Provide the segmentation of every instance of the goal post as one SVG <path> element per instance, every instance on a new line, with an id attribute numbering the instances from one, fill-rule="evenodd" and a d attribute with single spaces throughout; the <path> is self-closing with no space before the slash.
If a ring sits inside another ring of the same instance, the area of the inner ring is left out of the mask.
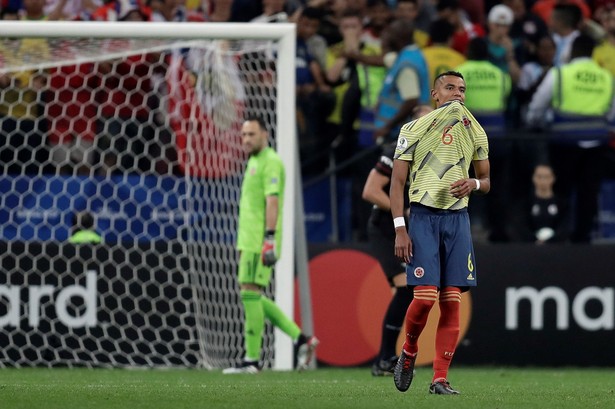
<path id="1" fill-rule="evenodd" d="M 65 133 L 72 136 L 89 129 L 93 139 L 117 125 L 112 119 L 102 128 L 95 124 L 106 107 L 121 113 L 124 102 L 97 101 L 98 105 L 86 111 L 103 82 L 114 96 L 111 78 L 126 85 L 139 73 L 129 68 L 123 78 L 118 70 L 122 60 L 148 53 L 157 55 L 154 68 L 144 74 L 158 77 L 145 91 L 127 89 L 126 100 L 139 93 L 142 100 L 156 99 L 163 114 L 191 113 L 189 118 L 159 120 L 165 131 L 140 124 L 138 129 L 150 132 L 151 140 L 144 142 L 127 141 L 124 147 L 138 150 L 132 159 L 103 144 L 100 165 L 105 164 L 107 147 L 115 161 L 103 176 L 101 172 L 62 174 L 61 167 L 45 167 L 29 172 L 27 167 L 37 161 L 37 148 L 31 148 L 31 159 L 10 159 L 30 154 L 20 147 L 13 147 L 0 182 L 5 210 L 0 218 L 2 257 L 13 269 L 0 284 L 0 324 L 5 330 L 5 341 L 23 340 L 25 351 L 17 351 L 15 346 L 0 346 L 0 366 L 54 365 L 73 366 L 144 366 L 193 365 L 212 369 L 238 361 L 242 323 L 235 278 L 237 269 L 233 240 L 241 175 L 245 162 L 237 138 L 242 116 L 237 112 L 267 112 L 273 145 L 281 155 L 287 173 L 283 221 L 283 252 L 276 266 L 272 288 L 268 289 L 284 312 L 294 317 L 295 248 L 305 245 L 305 237 L 297 237 L 297 219 L 302 220 L 303 204 L 296 201 L 299 186 L 295 114 L 295 24 L 108 22 L 3 22 L 0 26 L 0 39 L 43 39 L 49 43 L 50 51 L 40 57 L 17 60 L 21 67 L 3 57 L 0 75 L 29 70 L 41 72 L 71 64 L 82 67 L 79 99 L 71 101 L 76 114 L 61 106 L 56 112 L 46 105 L 47 123 L 62 119 Z M 67 237 L 68 213 L 71 207 L 91 211 L 111 231 L 91 253 L 60 240 Z M 264 345 L 265 364 L 279 370 L 292 369 L 292 342 L 285 336 L 273 335 L 268 325 Z M 176 162 L 167 166 L 180 169 L 182 174 L 160 177 L 154 171 L 161 161 L 149 154 L 149 143 L 157 144 L 163 132 L 178 148 Z M 191 58 L 184 50 L 202 48 L 192 67 L 204 71 L 191 73 L 184 69 L 169 75 L 175 66 Z M 82 274 L 49 278 L 38 268 L 67 268 L 78 264 Z M 225 70 L 225 63 L 252 58 L 235 76 Z M 61 39 L 73 40 L 77 56 L 67 57 L 59 44 Z M 173 74 L 178 83 L 203 82 L 192 90 L 181 84 L 174 91 L 166 79 Z M 162 345 L 173 338 L 185 339 L 187 352 Z M 97 268 L 82 260 L 86 251 L 88 259 L 103 260 L 97 280 L 92 278 Z M 271 65 L 272 72 L 244 75 L 241 71 Z M 265 42 L 268 52 L 252 53 L 253 42 Z M 138 42 L 122 49 L 126 44 L 101 45 L 114 39 Z M 14 79 L 1 91 L 6 104 L 10 89 L 19 80 Z M 248 88 L 266 88 L 266 102 Z M 305 326 L 311 328 L 311 311 L 301 311 Z M 125 133 L 136 118 L 130 116 L 118 130 Z M 166 262 L 172 258 L 170 278 L 162 277 Z M 159 56 L 173 50 L 178 57 L 170 62 Z M 273 83 L 262 86 L 254 81 L 269 75 Z M 40 348 L 26 345 L 31 338 L 42 339 Z M 59 326 L 70 335 L 49 336 Z M 141 290 L 153 299 L 132 298 Z M 179 328 L 167 331 L 156 327 L 172 324 Z M 23 204 L 34 195 L 38 195 L 31 207 Z M 30 139 L 34 131 L 17 130 Z M 198 109 L 189 101 L 206 101 Z M 32 250 L 42 252 L 29 263 Z M 105 328 L 94 328 L 106 316 Z M 212 46 L 225 48 L 223 52 L 211 52 Z M 90 50 L 76 50 L 92 41 Z M 118 277 L 108 278 L 116 265 Z M 49 136 L 48 128 L 42 132 L 44 142 Z M 41 358 L 44 348 L 52 359 Z M 51 351 L 57 343 L 64 352 Z M 71 354 L 71 344 L 82 349 Z M 86 298 L 97 291 L 96 301 Z M 45 322 L 48 309 L 54 317 Z M 28 281 L 36 273 L 42 273 L 38 279 Z M 87 122 L 77 130 L 80 118 Z M 203 116 L 214 118 L 212 126 Z M 130 309 L 140 311 L 135 319 Z M 198 156 L 206 150 L 207 160 Z M 275 62 L 257 60 L 271 57 Z M 222 88 L 222 98 L 214 93 Z M 34 120 L 35 127 L 45 121 Z M 306 265 L 296 271 L 307 272 Z"/>

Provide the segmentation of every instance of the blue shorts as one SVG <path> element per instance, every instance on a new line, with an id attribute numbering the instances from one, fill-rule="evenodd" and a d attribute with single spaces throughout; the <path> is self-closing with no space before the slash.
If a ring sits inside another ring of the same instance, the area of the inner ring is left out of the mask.
<path id="1" fill-rule="evenodd" d="M 469 217 L 467 209 L 455 210 L 456 211 L 436 209 L 412 203 L 410 212 L 409 231 L 413 246 L 412 250 L 413 256 L 406 269 L 408 286 L 434 286 L 441 288 L 448 286 L 460 287 L 463 291 L 477 285 L 477 272 L 471 234 Z"/>

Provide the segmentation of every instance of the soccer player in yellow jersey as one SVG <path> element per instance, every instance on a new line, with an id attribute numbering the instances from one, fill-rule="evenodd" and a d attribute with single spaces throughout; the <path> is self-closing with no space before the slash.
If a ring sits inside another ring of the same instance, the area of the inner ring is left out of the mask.
<path id="1" fill-rule="evenodd" d="M 404 125 L 400 132 L 394 158 L 390 190 L 391 211 L 395 228 L 395 254 L 406 262 L 407 285 L 412 288 L 414 297 L 407 311 L 405 319 L 406 338 L 394 371 L 394 381 L 398 390 L 405 392 L 411 385 L 418 348 L 418 339 L 426 323 L 430 311 L 439 297 L 440 317 L 436 332 L 433 380 L 429 389 L 429 393 L 446 395 L 459 394 L 447 380 L 449 366 L 456 348 L 460 330 L 459 317 L 461 293 L 476 285 L 477 280 L 469 217 L 467 210 L 470 193 L 475 192 L 484 194 L 490 191 L 490 172 L 488 140 L 484 130 L 464 105 L 466 86 L 462 75 L 454 71 L 448 71 L 436 76 L 430 95 L 438 108 L 431 113 Z M 410 205 L 409 226 L 405 227 L 403 191 L 408 177 L 410 181 L 409 193 Z M 475 179 L 469 176 L 470 164 L 474 167 Z"/>

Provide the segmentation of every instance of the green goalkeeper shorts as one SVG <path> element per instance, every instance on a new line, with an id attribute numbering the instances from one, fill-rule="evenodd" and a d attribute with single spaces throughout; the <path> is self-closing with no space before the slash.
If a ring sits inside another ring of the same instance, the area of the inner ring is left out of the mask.
<path id="1" fill-rule="evenodd" d="M 255 253 L 242 251 L 240 256 L 239 265 L 238 280 L 240 284 L 248 284 L 252 283 L 264 287 L 268 287 L 271 278 L 272 268 L 263 265 L 260 253 Z"/>

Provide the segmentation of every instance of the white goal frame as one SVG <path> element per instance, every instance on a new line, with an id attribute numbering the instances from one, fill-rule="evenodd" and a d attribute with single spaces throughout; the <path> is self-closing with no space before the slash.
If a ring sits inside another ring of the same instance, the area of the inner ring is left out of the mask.
<path id="1" fill-rule="evenodd" d="M 299 171 L 296 134 L 295 101 L 295 65 L 296 31 L 294 23 L 202 23 L 170 22 L 166 23 L 150 22 L 84 22 L 62 21 L 33 22 L 23 21 L 3 21 L 0 25 L 0 36 L 23 38 L 78 38 L 111 39 L 118 38 L 145 39 L 150 38 L 174 40 L 185 39 L 272 40 L 277 41 L 277 96 L 276 109 L 277 131 L 276 145 L 287 171 L 283 224 L 284 250 L 277 264 L 275 279 L 275 301 L 289 317 L 294 317 L 294 275 L 296 263 L 295 252 L 298 246 L 305 246 L 305 237 L 297 237 L 297 218 L 303 221 L 302 206 L 297 200 L 300 178 L 296 176 Z M 276 328 L 275 337 L 275 357 L 272 369 L 288 370 L 293 368 L 293 355 L 292 341 Z M 304 330 L 311 332 L 311 311 L 302 310 Z M 307 266 L 297 266 L 300 274 L 307 271 Z M 309 288 L 303 288 L 304 296 L 309 297 Z M 303 277 L 300 281 L 310 283 Z"/>

